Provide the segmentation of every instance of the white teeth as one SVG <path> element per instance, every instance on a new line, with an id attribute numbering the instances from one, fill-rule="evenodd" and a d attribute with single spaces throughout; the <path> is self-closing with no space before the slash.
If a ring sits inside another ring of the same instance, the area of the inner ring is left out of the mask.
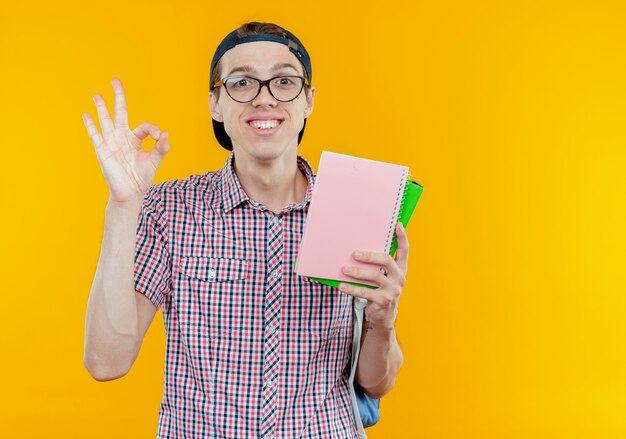
<path id="1" fill-rule="evenodd" d="M 250 125 L 255 128 L 260 129 L 268 129 L 276 127 L 279 123 L 277 120 L 254 120 L 249 122 Z"/>

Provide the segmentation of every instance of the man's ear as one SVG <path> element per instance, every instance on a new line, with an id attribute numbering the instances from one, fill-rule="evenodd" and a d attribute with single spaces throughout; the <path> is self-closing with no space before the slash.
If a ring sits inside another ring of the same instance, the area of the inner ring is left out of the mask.
<path id="1" fill-rule="evenodd" d="M 221 113 L 219 105 L 217 96 L 213 92 L 209 92 L 209 105 L 212 117 L 214 119 L 219 122 L 223 122 L 223 117 Z"/>
<path id="2" fill-rule="evenodd" d="M 305 108 L 304 115 L 305 119 L 306 118 L 311 114 L 313 110 L 314 102 L 315 87 L 311 86 L 308 93 L 306 94 L 306 98 L 307 104 Z"/>

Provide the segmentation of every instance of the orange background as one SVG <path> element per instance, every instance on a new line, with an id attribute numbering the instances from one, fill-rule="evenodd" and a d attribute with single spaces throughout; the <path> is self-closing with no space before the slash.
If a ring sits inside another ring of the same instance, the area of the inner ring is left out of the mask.
<path id="1" fill-rule="evenodd" d="M 147 120 L 170 132 L 171 149 L 158 172 L 155 183 L 221 168 L 228 154 L 214 140 L 207 100 L 210 59 L 221 38 L 246 20 L 271 21 L 288 28 L 303 41 L 312 57 L 316 104 L 299 151 L 317 168 L 321 149 L 408 165 L 425 191 L 408 230 L 411 246 L 409 279 L 402 296 L 396 330 L 406 358 L 395 387 L 382 401 L 382 422 L 368 431 L 370 438 L 626 438 L 625 212 L 626 14 L 623 2 L 590 1 L 356 2 L 213 2 L 117 1 L 89 3 L 21 1 L 3 5 L 0 14 L 1 159 L 0 164 L 2 305 L 0 383 L 0 436 L 10 438 L 154 438 L 162 389 L 165 335 L 160 311 L 149 331 L 137 361 L 127 376 L 109 383 L 94 382 L 82 364 L 85 307 L 99 255 L 108 190 L 80 115 L 87 110 L 97 120 L 92 94 L 101 93 L 113 111 L 112 77 L 121 77 L 126 89 L 131 128 Z"/>

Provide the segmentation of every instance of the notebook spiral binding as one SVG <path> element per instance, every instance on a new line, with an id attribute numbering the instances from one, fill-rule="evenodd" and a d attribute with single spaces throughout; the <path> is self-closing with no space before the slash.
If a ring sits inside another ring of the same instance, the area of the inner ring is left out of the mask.
<path id="1" fill-rule="evenodd" d="M 395 203 L 395 207 L 393 215 L 393 220 L 390 226 L 386 243 L 385 248 L 385 252 L 389 254 L 394 238 L 395 229 L 398 219 L 400 218 L 404 204 L 405 196 L 411 176 L 409 170 L 405 169 L 402 179 L 402 181 L 399 187 L 398 194 Z"/>

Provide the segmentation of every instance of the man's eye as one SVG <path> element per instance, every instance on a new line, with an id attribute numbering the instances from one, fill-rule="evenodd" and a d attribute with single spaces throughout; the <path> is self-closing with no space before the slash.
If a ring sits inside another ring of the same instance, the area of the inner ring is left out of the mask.
<path id="1" fill-rule="evenodd" d="M 245 78 L 241 78 L 232 82 L 232 86 L 237 88 L 241 88 L 249 86 L 251 83 L 252 82 Z"/>
<path id="2" fill-rule="evenodd" d="M 294 81 L 290 78 L 283 77 L 281 78 L 277 78 L 276 83 L 276 85 L 282 86 L 282 87 L 294 85 Z"/>

